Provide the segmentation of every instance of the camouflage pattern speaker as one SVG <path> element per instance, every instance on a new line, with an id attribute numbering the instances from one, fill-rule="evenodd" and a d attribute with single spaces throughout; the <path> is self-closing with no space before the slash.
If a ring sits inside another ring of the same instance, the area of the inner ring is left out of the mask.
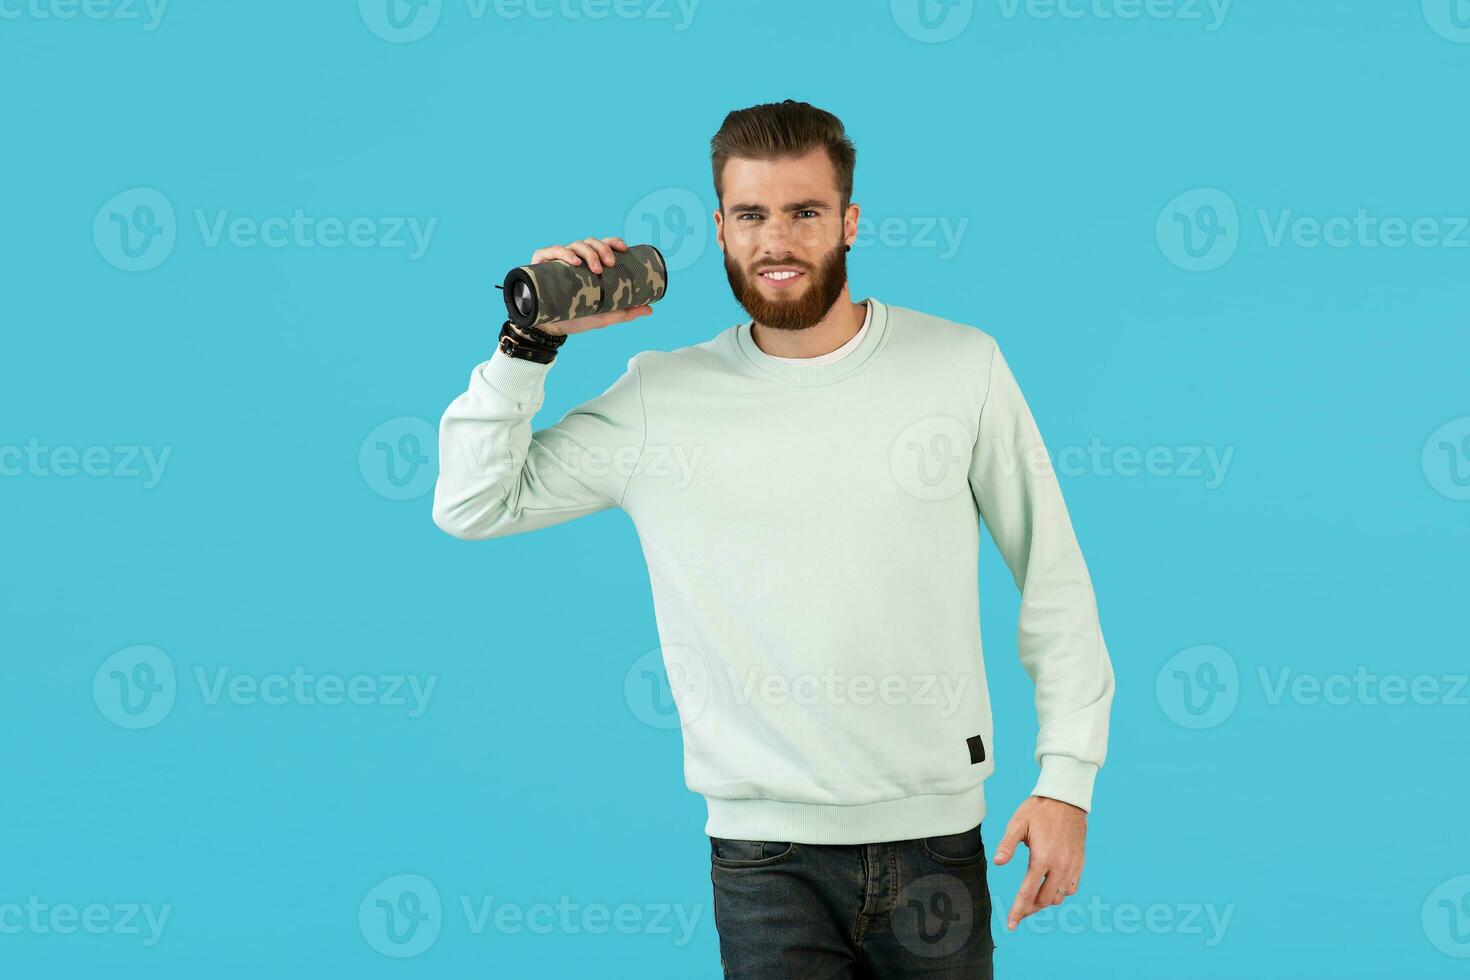
<path id="1" fill-rule="evenodd" d="M 667 288 L 667 267 L 659 250 L 651 244 L 638 244 L 614 253 L 616 261 L 612 266 L 604 264 L 601 274 L 591 272 L 584 264 L 572 265 L 558 259 L 516 267 L 506 275 L 502 289 L 510 320 L 520 327 L 534 327 L 656 302 L 664 296 Z"/>

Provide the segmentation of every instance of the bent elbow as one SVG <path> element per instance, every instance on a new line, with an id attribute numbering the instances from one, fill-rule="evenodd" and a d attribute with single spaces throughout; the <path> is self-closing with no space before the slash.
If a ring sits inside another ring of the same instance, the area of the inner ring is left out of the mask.
<path id="1" fill-rule="evenodd" d="M 457 539 L 467 541 L 480 540 L 487 536 L 477 528 L 476 523 L 466 514 L 466 509 L 462 504 L 456 505 L 441 500 L 436 493 L 432 511 L 432 518 L 435 525 L 442 531 Z"/>

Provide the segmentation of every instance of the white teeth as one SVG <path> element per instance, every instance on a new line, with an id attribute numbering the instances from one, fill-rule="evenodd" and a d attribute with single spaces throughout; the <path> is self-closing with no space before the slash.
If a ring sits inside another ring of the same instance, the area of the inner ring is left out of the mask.
<path id="1" fill-rule="evenodd" d="M 800 274 L 796 272 L 769 272 L 761 274 L 766 278 L 776 280 L 786 280 Z"/>

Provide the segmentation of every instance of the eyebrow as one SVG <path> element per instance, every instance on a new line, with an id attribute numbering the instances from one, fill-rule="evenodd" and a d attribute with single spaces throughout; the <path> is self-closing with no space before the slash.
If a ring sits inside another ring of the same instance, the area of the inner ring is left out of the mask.
<path id="1" fill-rule="evenodd" d="M 790 211 L 796 211 L 809 209 L 826 211 L 832 209 L 828 203 L 819 199 L 808 199 L 787 204 L 783 210 Z M 769 210 L 763 205 L 755 203 L 742 203 L 728 206 L 727 213 L 748 212 L 763 214 L 770 214 Z"/>

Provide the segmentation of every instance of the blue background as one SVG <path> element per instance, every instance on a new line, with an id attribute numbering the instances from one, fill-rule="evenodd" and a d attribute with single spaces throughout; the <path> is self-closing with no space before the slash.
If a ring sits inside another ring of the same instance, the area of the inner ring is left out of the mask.
<path id="1" fill-rule="evenodd" d="M 1432 218 L 1447 238 L 1470 209 L 1464 110 L 1470 46 L 1444 4 L 1235 3 L 1220 23 L 1174 15 L 1066 18 L 998 1 L 930 8 L 932 34 L 907 3 L 726 3 L 595 8 L 573 0 L 514 17 L 446 0 L 397 35 L 374 2 L 170 5 L 150 31 L 145 7 L 64 18 L 65 0 L 8 0 L 0 27 L 4 112 L 0 428 L 5 575 L 0 904 L 171 906 L 162 937 L 0 927 L 4 976 L 547 976 L 717 977 L 703 802 L 683 787 L 680 737 L 624 696 L 624 676 L 657 642 L 645 566 L 631 522 L 618 510 L 480 545 L 451 540 L 430 523 L 433 442 L 417 441 L 493 348 L 501 274 L 540 246 L 596 233 L 656 242 L 679 256 L 670 294 L 650 318 L 575 338 L 553 374 L 539 426 L 607 386 L 635 351 L 697 343 L 744 317 L 726 285 L 712 230 L 708 142 L 728 110 L 791 96 L 839 114 L 858 148 L 855 199 L 873 225 L 848 257 L 855 300 L 869 295 L 978 326 L 999 338 L 1051 447 L 1163 447 L 1166 473 L 1127 475 L 1098 464 L 1062 475 L 1118 675 L 1109 760 L 1099 779 L 1077 919 L 1044 912 L 1010 935 L 994 921 L 1001 975 L 1463 977 L 1470 948 L 1467 721 L 1464 557 L 1470 544 L 1470 345 L 1466 329 L 1470 231 L 1455 246 L 1273 243 L 1259 216 Z M 1013 654 L 1017 594 L 992 545 L 982 551 L 983 628 L 999 734 L 985 834 L 991 848 L 1034 779 L 1032 691 Z M 262 678 L 300 668 L 314 675 L 435 678 L 428 707 L 209 700 L 195 673 Z M 211 242 L 195 218 L 291 216 L 436 220 L 427 249 Z M 459 900 L 684 909 L 696 929 L 469 928 Z M 415 959 L 394 959 L 357 916 L 366 896 L 398 874 L 424 875 L 444 901 L 439 934 Z M 177 675 L 174 704 L 148 727 L 124 728 L 103 662 L 137 646 Z M 1360 672 L 1437 684 L 1431 703 L 1273 694 L 1279 679 Z M 150 188 L 176 212 L 146 271 L 128 271 L 112 215 L 138 220 Z M 60 475 L 17 451 L 104 448 L 108 475 Z M 157 485 L 134 475 L 119 446 L 170 452 Z M 1002 914 L 1024 870 L 1019 860 L 990 874 Z M 1232 456 L 1215 482 L 1187 465 L 1200 448 Z M 1171 201 L 1202 188 L 1237 216 Z M 1199 241 L 1216 242 L 1204 272 L 1183 269 Z M 954 251 L 924 226 L 964 227 Z"/>

